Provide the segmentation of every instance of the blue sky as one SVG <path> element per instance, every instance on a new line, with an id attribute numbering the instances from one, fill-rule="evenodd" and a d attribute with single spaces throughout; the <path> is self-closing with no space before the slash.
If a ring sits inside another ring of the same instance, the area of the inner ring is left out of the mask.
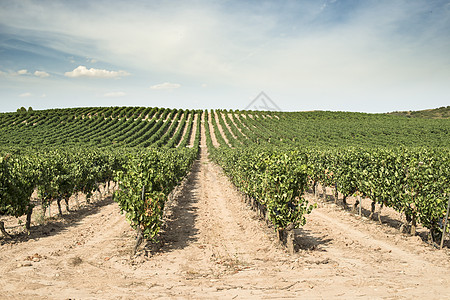
<path id="1" fill-rule="evenodd" d="M 324 110 L 383 112 L 398 110 L 417 110 L 450 105 L 450 1 L 414 0 L 376 0 L 222 1 L 82 1 L 49 1 L 1 0 L 0 8 L 0 112 L 14 111 L 21 106 L 39 109 L 90 106 L 148 106 L 182 108 L 210 108 L 243 109 L 263 90 L 278 106 L 287 111 Z"/>

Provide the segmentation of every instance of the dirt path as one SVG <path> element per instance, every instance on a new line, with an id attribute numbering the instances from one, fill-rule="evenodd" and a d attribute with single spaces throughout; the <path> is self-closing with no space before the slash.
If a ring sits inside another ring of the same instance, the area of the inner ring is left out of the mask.
<path id="1" fill-rule="evenodd" d="M 175 119 L 171 122 L 177 122 L 177 123 L 173 132 L 174 135 L 177 132 L 181 125 L 181 121 L 183 117 L 187 114 L 187 112 L 183 112 L 176 121 L 175 120 Z M 183 132 L 184 133 L 185 133 L 184 129 Z M 170 137 L 173 138 L 173 137 L 174 136 Z M 176 147 L 178 145 L 177 143 Z"/>
<path id="2" fill-rule="evenodd" d="M 223 112 L 217 114 L 218 118 L 222 118 L 227 129 L 230 134 L 233 138 L 235 141 L 237 138 L 231 129 L 230 124 L 227 123 L 229 122 L 227 122 L 225 113 L 221 113 Z"/>
<path id="3" fill-rule="evenodd" d="M 9 243 L 0 245 L 0 298 L 16 299 L 133 299 L 137 297 L 144 299 L 170 298 L 191 299 L 326 299 L 330 298 L 395 299 L 444 299 L 450 297 L 450 267 L 449 256 L 446 252 L 433 250 L 415 237 L 408 237 L 375 222 L 360 220 L 328 203 L 322 204 L 308 216 L 308 223 L 301 231 L 300 241 L 302 248 L 296 255 L 289 256 L 276 240 L 273 231 L 250 210 L 219 168 L 208 160 L 205 145 L 205 134 L 203 126 L 201 153 L 185 183 L 169 203 L 166 225 L 162 233 L 160 247 L 148 247 L 140 250 L 138 257 L 131 259 L 129 254 L 133 244 L 134 233 L 118 210 L 118 206 L 108 198 L 93 208 L 74 212 L 62 225 L 50 224 L 41 228 L 29 238 L 13 244 Z M 25 260 L 36 253 L 36 261 Z"/>
<path id="4" fill-rule="evenodd" d="M 213 114 L 212 117 L 216 119 L 217 128 L 219 129 L 219 133 L 222 137 L 225 142 L 226 142 L 227 146 L 231 148 L 233 147 L 229 140 L 224 132 L 225 129 L 222 127 L 219 121 L 220 116 L 219 115 L 215 110 Z"/>
<path id="5" fill-rule="evenodd" d="M 248 137 L 243 133 L 241 128 L 238 126 L 236 121 L 235 118 L 237 118 L 234 114 L 230 113 L 228 115 L 230 119 L 233 124 L 234 127 L 238 129 L 237 130 L 241 133 L 240 134 L 246 138 Z"/>
<path id="6" fill-rule="evenodd" d="M 181 137 L 176 146 L 175 146 L 177 149 L 183 140 L 186 134 L 187 134 L 190 136 L 190 132 L 188 133 L 187 132 L 188 127 L 190 123 L 193 119 L 194 115 L 194 113 L 191 114 L 187 112 L 184 113 L 188 114 L 187 117 L 184 127 L 182 131 Z M 180 125 L 181 123 L 181 118 L 180 120 Z"/>
<path id="7" fill-rule="evenodd" d="M 204 117 L 202 120 L 203 126 L 209 126 L 210 134 L 213 146 L 216 147 L 220 146 L 217 140 L 216 135 L 220 133 L 216 133 L 214 127 L 213 128 L 211 119 L 213 116 L 211 112 L 209 110 L 207 117 L 204 113 Z M 203 128 L 202 129 L 203 131 Z"/>
<path id="8" fill-rule="evenodd" d="M 247 129 L 247 130 L 251 130 L 247 125 L 247 123 L 246 125 L 242 119 L 241 121 L 241 118 L 246 119 L 247 115 L 243 114 L 240 115 L 235 113 L 234 115 L 236 119 L 235 122 L 237 124 L 241 125 Z M 254 125 L 253 127 L 255 128 Z"/>
<path id="9" fill-rule="evenodd" d="M 359 297 L 377 299 L 383 298 L 392 299 L 448 299 L 450 295 L 450 266 L 449 255 L 443 251 L 434 250 L 424 244 L 420 238 L 399 234 L 397 230 L 387 226 L 382 226 L 366 219 L 360 219 L 349 212 L 336 210 L 333 204 L 328 204 L 314 210 L 308 218 L 307 224 L 302 230 L 306 238 L 303 241 L 307 248 L 312 246 L 317 250 L 307 253 L 319 264 L 324 263 L 335 266 L 334 272 L 327 267 L 328 278 L 322 283 L 323 277 L 312 274 L 311 279 L 316 281 L 319 290 L 330 291 L 329 296 L 341 296 L 338 292 L 342 293 L 343 298 L 354 298 Z"/>
<path id="10" fill-rule="evenodd" d="M 192 123 L 191 131 L 188 133 L 186 134 L 189 134 L 189 138 L 188 147 L 193 147 L 194 145 L 195 138 L 197 129 L 197 119 L 199 116 L 199 114 L 195 113 L 194 112 L 193 121 L 192 119 L 193 125 Z"/>

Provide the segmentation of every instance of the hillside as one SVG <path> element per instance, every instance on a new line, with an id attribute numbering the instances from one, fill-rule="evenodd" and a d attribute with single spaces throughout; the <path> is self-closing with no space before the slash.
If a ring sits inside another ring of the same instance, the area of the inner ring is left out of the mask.
<path id="1" fill-rule="evenodd" d="M 93 147 L 97 148 L 112 147 L 119 148 L 124 146 L 145 148 L 151 145 L 156 146 L 167 145 L 171 147 L 177 147 L 180 143 L 184 146 L 188 145 L 194 124 L 197 120 L 195 111 L 187 110 L 134 107 L 99 107 L 97 108 L 80 108 L 28 111 L 0 114 L 0 143 L 3 146 L 19 147 L 36 146 Z"/>
<path id="2" fill-rule="evenodd" d="M 450 242 L 445 236 L 444 220 L 450 191 L 450 119 L 408 118 L 394 115 L 320 111 L 312 112 L 268 112 L 263 111 L 193 110 L 135 107 L 98 107 L 19 112 L 0 114 L 0 270 L 0 292 L 7 298 L 34 299 L 198 298 L 203 299 L 319 298 L 366 299 L 395 297 L 441 299 L 450 292 Z"/>
<path id="3" fill-rule="evenodd" d="M 156 108 L 134 107 L 98 107 L 96 108 L 80 108 L 17 112 L 0 114 L 0 146 L 5 147 L 21 147 L 48 146 L 112 148 L 131 147 L 144 148 L 150 146 L 165 146 L 174 147 L 181 143 L 188 146 L 188 139 L 197 123 L 197 118 L 202 111 Z M 450 127 L 448 119 L 405 118 L 395 115 L 319 111 L 309 112 L 276 112 L 216 110 L 214 114 L 221 114 L 231 126 L 229 130 L 234 130 L 234 136 L 239 135 L 238 131 L 247 131 L 246 136 L 253 142 L 262 142 L 277 145 L 289 143 L 300 146 L 317 147 L 335 147 L 350 146 L 361 147 L 430 146 L 447 147 L 450 143 Z M 184 143 L 180 140 L 185 137 Z"/>
<path id="4" fill-rule="evenodd" d="M 438 119 L 446 119 L 450 118 L 450 106 L 446 106 L 448 107 L 443 107 L 432 109 L 423 110 L 417 111 L 398 111 L 387 113 L 393 115 L 403 116 L 411 118 L 417 118 Z"/>

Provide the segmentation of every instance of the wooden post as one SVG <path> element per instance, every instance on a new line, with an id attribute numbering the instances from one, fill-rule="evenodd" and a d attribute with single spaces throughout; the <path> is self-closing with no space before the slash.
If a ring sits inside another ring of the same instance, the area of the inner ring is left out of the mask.
<path id="1" fill-rule="evenodd" d="M 132 252 L 132 256 L 134 256 L 136 253 L 138 248 L 142 242 L 143 238 L 143 234 L 141 228 L 140 229 L 140 224 L 137 224 L 137 234 L 136 243 L 134 247 Z M 145 184 L 142 189 L 142 193 L 141 198 L 143 202 L 145 199 Z"/>
<path id="2" fill-rule="evenodd" d="M 361 196 L 358 196 L 359 206 L 359 216 L 363 215 L 362 214 L 362 205 Z"/>
<path id="3" fill-rule="evenodd" d="M 77 208 L 78 210 L 79 208 L 79 201 L 78 197 L 79 193 L 78 192 L 74 192 L 76 193 L 75 196 L 75 200 Z"/>
<path id="4" fill-rule="evenodd" d="M 381 212 L 384 205 L 384 203 L 383 201 L 379 207 L 378 218 L 379 223 L 382 224 L 381 216 Z"/>
<path id="5" fill-rule="evenodd" d="M 4 226 L 4 222 L 2 221 L 0 221 L 0 232 L 6 237 L 11 238 L 11 237 L 6 231 Z"/>
<path id="6" fill-rule="evenodd" d="M 31 218 L 34 206 L 33 204 L 29 204 L 27 209 L 27 213 L 26 224 L 25 226 L 27 230 L 30 230 L 31 222 Z"/>
<path id="7" fill-rule="evenodd" d="M 63 216 L 61 208 L 61 202 L 62 198 L 63 197 L 59 196 L 57 198 L 57 203 L 59 215 L 60 216 L 62 217 Z"/>
<path id="8" fill-rule="evenodd" d="M 448 207 L 447 205 L 447 210 L 444 222 L 443 231 L 440 245 L 440 249 L 442 249 L 444 241 L 446 231 L 448 220 L 450 208 L 450 197 L 449 195 Z"/>
<path id="9" fill-rule="evenodd" d="M 295 247 L 294 242 L 295 240 L 294 231 L 295 230 L 291 229 L 287 231 L 286 240 L 286 244 L 289 254 L 291 254 L 291 255 L 295 253 Z"/>
<path id="10" fill-rule="evenodd" d="M 335 183 L 334 186 L 335 191 L 334 200 L 335 204 L 337 204 L 338 196 L 338 192 L 337 183 Z"/>
<path id="11" fill-rule="evenodd" d="M 411 226 L 410 235 L 415 236 L 416 234 L 417 224 L 416 215 L 414 214 L 412 215 Z"/>
<path id="12" fill-rule="evenodd" d="M 318 199 L 319 199 L 318 183 L 319 182 L 315 182 L 314 184 L 315 198 Z"/>
<path id="13" fill-rule="evenodd" d="M 369 216 L 369 219 L 372 219 L 375 213 L 376 206 L 376 202 L 372 200 L 371 207 L 371 212 Z"/>
<path id="14" fill-rule="evenodd" d="M 64 199 L 67 212 L 70 212 L 69 206 L 69 202 L 70 196 L 66 196 Z"/>
<path id="15" fill-rule="evenodd" d="M 278 228 L 276 232 L 277 233 L 277 237 L 280 242 L 283 242 L 283 238 L 284 230 L 279 228 Z"/>

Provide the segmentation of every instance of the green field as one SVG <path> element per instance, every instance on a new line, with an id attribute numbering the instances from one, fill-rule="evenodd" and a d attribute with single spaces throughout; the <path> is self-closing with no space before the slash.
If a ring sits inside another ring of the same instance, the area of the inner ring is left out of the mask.
<path id="1" fill-rule="evenodd" d="M 148 239 L 156 239 L 160 227 L 163 209 L 169 194 L 189 171 L 200 150 L 201 131 L 203 127 L 211 159 L 218 163 L 238 189 L 253 199 L 261 206 L 276 229 L 302 226 L 305 222 L 305 215 L 314 208 L 301 197 L 306 190 L 319 184 L 333 187 L 346 198 L 353 195 L 367 197 L 378 203 L 404 213 L 413 233 L 418 222 L 429 229 L 435 237 L 440 235 L 450 193 L 450 122 L 443 107 L 431 113 L 435 118 L 426 113 L 365 114 L 361 113 L 317 111 L 313 112 L 275 112 L 216 110 L 212 111 L 133 107 L 94 107 L 5 113 L 0 114 L 0 216 L 31 216 L 34 204 L 30 200 L 31 194 L 37 189 L 41 205 L 46 208 L 52 201 L 60 202 L 79 192 L 89 195 L 103 186 L 117 181 L 119 188 L 113 195 L 133 227 L 139 231 Z"/>

